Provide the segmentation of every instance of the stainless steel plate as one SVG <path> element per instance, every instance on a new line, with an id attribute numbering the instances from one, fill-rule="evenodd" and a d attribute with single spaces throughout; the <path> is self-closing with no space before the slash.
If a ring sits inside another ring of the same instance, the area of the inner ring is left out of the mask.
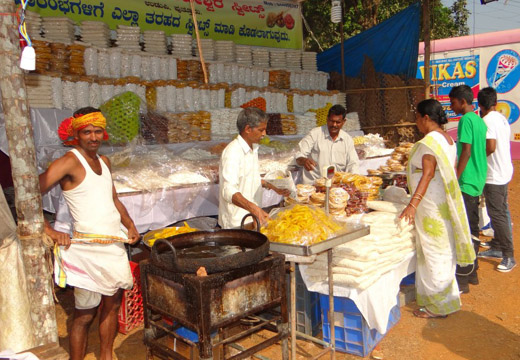
<path id="1" fill-rule="evenodd" d="M 348 230 L 340 235 L 337 236 L 312 245 L 302 245 L 288 244 L 276 242 L 270 242 L 270 251 L 293 255 L 306 256 L 317 254 L 337 246 L 359 238 L 369 234 L 370 232 L 370 227 L 366 225 L 358 225 L 354 226 L 348 226 Z"/>

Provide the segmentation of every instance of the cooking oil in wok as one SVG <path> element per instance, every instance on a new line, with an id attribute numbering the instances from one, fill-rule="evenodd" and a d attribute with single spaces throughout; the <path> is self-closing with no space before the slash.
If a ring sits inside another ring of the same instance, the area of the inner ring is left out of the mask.
<path id="1" fill-rule="evenodd" d="M 185 258 L 210 258 L 223 257 L 235 254 L 252 250 L 253 249 L 241 246 L 233 245 L 211 245 L 205 244 L 203 245 L 198 245 L 191 247 L 181 249 L 177 251 L 178 257 Z"/>

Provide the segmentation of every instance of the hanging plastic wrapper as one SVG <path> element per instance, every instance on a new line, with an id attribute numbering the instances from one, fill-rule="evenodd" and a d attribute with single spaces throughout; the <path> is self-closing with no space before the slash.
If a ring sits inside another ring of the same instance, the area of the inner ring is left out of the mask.
<path id="1" fill-rule="evenodd" d="M 62 97 L 63 93 L 62 85 L 62 81 L 60 77 L 54 76 L 51 80 L 51 86 L 53 98 L 53 104 L 54 108 L 58 109 L 62 109 L 63 105 L 63 101 Z"/>
<path id="2" fill-rule="evenodd" d="M 150 74 L 151 80 L 160 80 L 161 78 L 161 71 L 160 67 L 161 63 L 161 59 L 159 57 L 155 56 L 151 58 L 151 70 Z"/>
<path id="3" fill-rule="evenodd" d="M 252 73 L 251 66 L 244 66 L 244 77 L 240 79 L 244 79 L 243 82 L 245 85 L 250 86 L 252 85 Z"/>
<path id="4" fill-rule="evenodd" d="M 210 87 L 209 93 L 210 95 L 210 109 L 214 109 L 218 108 L 218 102 L 219 90 L 219 86 L 214 84 L 213 83 Z"/>
<path id="5" fill-rule="evenodd" d="M 167 85 L 166 89 L 167 91 L 167 111 L 170 112 L 175 112 L 176 110 L 176 97 L 177 89 L 175 86 L 171 85 Z"/>
<path id="6" fill-rule="evenodd" d="M 103 49 L 99 49 L 98 52 L 97 57 L 98 63 L 97 68 L 98 66 L 98 76 L 101 77 L 106 77 L 106 78 L 110 77 L 110 56 L 108 52 L 108 50 Z"/>
<path id="7" fill-rule="evenodd" d="M 98 74 L 98 60 L 97 51 L 95 48 L 91 47 L 87 47 L 85 50 L 84 55 L 84 64 L 86 75 L 91 76 L 97 76 Z"/>
<path id="8" fill-rule="evenodd" d="M 227 84 L 231 84 L 233 83 L 232 66 L 231 64 L 225 64 L 223 73 L 224 73 L 223 78 L 224 80 L 222 81 L 229 83 Z"/>
<path id="9" fill-rule="evenodd" d="M 214 84 L 218 82 L 217 69 L 217 64 L 215 63 L 209 63 L 207 67 L 209 76 L 208 75 L 209 80 L 208 78 L 209 83 Z"/>
<path id="10" fill-rule="evenodd" d="M 219 62 L 218 64 L 217 62 L 217 76 L 216 83 L 223 83 L 227 82 L 226 79 L 226 65 L 223 63 Z"/>
<path id="11" fill-rule="evenodd" d="M 94 82 L 90 84 L 89 89 L 89 100 L 90 106 L 91 106 L 95 108 L 99 108 L 102 102 L 101 99 L 101 89 L 100 85 L 96 82 Z"/>
<path id="12" fill-rule="evenodd" d="M 92 81 L 87 77 L 83 77 L 80 81 L 76 82 L 76 87 L 75 91 L 76 95 L 76 104 L 77 108 L 81 108 L 86 107 L 90 105 L 89 100 L 89 81 Z"/>
<path id="13" fill-rule="evenodd" d="M 142 60 L 140 55 L 133 54 L 132 56 L 131 54 L 131 76 L 133 76 L 141 78 L 141 68 Z"/>
<path id="14" fill-rule="evenodd" d="M 144 56 L 141 56 L 141 78 L 144 80 L 148 81 L 152 80 L 151 75 L 152 60 L 150 56 L 146 55 L 142 55 Z"/>
<path id="15" fill-rule="evenodd" d="M 160 56 L 159 59 L 159 70 L 160 78 L 167 79 L 169 79 L 169 56 Z"/>
<path id="16" fill-rule="evenodd" d="M 121 76 L 121 63 L 122 65 L 121 58 L 121 50 L 117 48 L 112 48 L 108 50 L 108 51 L 110 59 L 109 63 L 110 77 L 115 78 L 120 78 Z"/>
<path id="17" fill-rule="evenodd" d="M 169 61 L 169 65 L 168 72 L 170 81 L 171 80 L 176 80 L 177 78 L 177 59 L 173 57 L 170 57 Z"/>
<path id="18" fill-rule="evenodd" d="M 192 87 L 188 85 L 189 86 L 184 87 L 183 92 L 184 90 L 184 110 L 187 111 L 193 111 L 194 109 L 193 89 Z"/>
<path id="19" fill-rule="evenodd" d="M 156 88 L 157 90 L 157 111 L 162 112 L 166 112 L 167 108 L 168 97 L 167 96 L 167 88 L 164 86 L 160 86 Z"/>
<path id="20" fill-rule="evenodd" d="M 193 105 L 192 109 L 189 110 L 191 111 L 196 111 L 201 110 L 201 91 L 198 83 L 194 82 L 192 82 L 190 86 L 192 87 L 192 91 Z"/>
<path id="21" fill-rule="evenodd" d="M 131 71 L 132 65 L 131 56 L 128 52 L 124 51 L 121 51 L 120 56 L 120 71 L 121 77 L 126 77 L 131 76 Z"/>
<path id="22" fill-rule="evenodd" d="M 62 83 L 62 90 L 63 108 L 74 110 L 78 109 L 76 101 L 76 86 L 72 76 L 64 76 Z"/>

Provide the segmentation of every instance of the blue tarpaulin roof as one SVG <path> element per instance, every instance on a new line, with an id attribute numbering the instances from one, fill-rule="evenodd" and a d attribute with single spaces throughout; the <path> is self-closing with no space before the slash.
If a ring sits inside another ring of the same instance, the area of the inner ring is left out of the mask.
<path id="1" fill-rule="evenodd" d="M 363 64 L 365 55 L 372 59 L 376 71 L 388 74 L 404 75 L 414 79 L 416 75 L 418 53 L 420 21 L 420 5 L 418 1 L 380 24 L 344 41 L 345 75 L 355 77 L 359 75 Z M 325 72 L 336 72 L 341 74 L 341 44 L 337 44 L 331 48 L 317 55 L 318 69 Z"/>

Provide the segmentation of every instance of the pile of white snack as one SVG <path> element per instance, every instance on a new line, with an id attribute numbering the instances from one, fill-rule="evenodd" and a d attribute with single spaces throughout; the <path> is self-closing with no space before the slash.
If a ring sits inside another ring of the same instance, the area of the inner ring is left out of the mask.
<path id="1" fill-rule="evenodd" d="M 335 285 L 346 286 L 363 290 L 367 288 L 375 282 L 384 274 L 393 269 L 412 253 L 415 251 L 415 235 L 414 226 L 404 221 L 400 221 L 399 216 L 404 206 L 400 204 L 384 201 L 369 201 L 368 207 L 381 209 L 386 208 L 391 211 L 374 211 L 363 215 L 359 222 L 370 226 L 370 234 L 363 237 L 338 246 L 333 249 L 333 279 Z M 327 253 L 317 256 L 316 261 L 304 269 L 310 281 L 319 283 L 328 281 Z"/>

